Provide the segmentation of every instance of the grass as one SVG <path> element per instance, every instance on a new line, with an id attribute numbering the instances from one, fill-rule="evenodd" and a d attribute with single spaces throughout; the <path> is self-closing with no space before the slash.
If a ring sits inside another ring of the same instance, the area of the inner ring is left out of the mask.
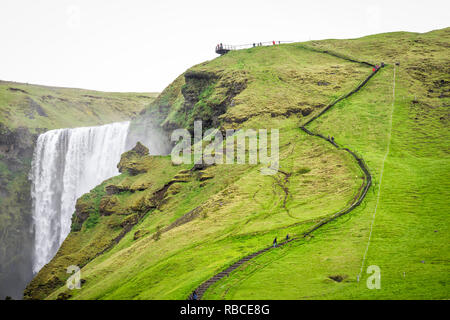
<path id="1" fill-rule="evenodd" d="M 153 101 L 157 94 L 153 93 L 112 93 L 80 89 L 50 87 L 12 82 L 0 81 L 0 122 L 6 124 L 10 129 L 25 127 L 33 132 L 37 129 L 49 129 L 97 125 L 130 119 L 135 116 L 145 107 Z"/>
<path id="2" fill-rule="evenodd" d="M 368 163 L 375 178 L 375 184 L 363 205 L 350 214 L 320 229 L 312 240 L 299 242 L 256 259 L 227 279 L 218 283 L 205 294 L 205 299 L 408 299 L 447 299 L 449 292 L 447 285 L 449 265 L 448 226 L 447 213 L 449 158 L 445 156 L 446 142 L 433 135 L 446 130 L 435 121 L 441 118 L 439 114 L 427 120 L 426 126 L 435 130 L 428 132 L 427 144 L 420 148 L 421 130 L 416 130 L 415 116 L 411 111 L 414 98 L 408 93 L 409 85 L 408 73 L 400 69 L 397 75 L 395 109 L 391 105 L 392 94 L 393 68 L 389 67 L 376 76 L 369 85 L 356 95 L 345 101 L 311 125 L 313 130 L 336 137 L 337 141 L 360 153 Z M 372 237 L 360 282 L 357 281 L 370 230 L 380 182 L 380 173 L 389 135 L 389 118 L 392 114 L 393 120 L 390 151 L 386 160 L 378 207 Z M 367 276 L 366 267 L 377 264 L 381 270 L 381 290 L 369 290 L 366 285 Z M 329 278 L 333 275 L 344 276 L 343 282 L 338 283 Z M 435 125 L 428 124 L 434 117 Z M 349 129 L 347 122 L 355 124 Z"/>
<path id="3" fill-rule="evenodd" d="M 383 60 L 391 64 L 382 70 L 357 94 L 339 103 L 309 126 L 312 131 L 335 137 L 336 141 L 364 158 L 374 178 L 374 184 L 360 207 L 314 232 L 312 236 L 259 256 L 207 290 L 206 299 L 343 299 L 448 298 L 447 278 L 449 261 L 447 204 L 449 175 L 447 98 L 440 80 L 449 76 L 442 67 L 447 55 L 439 37 L 447 36 L 448 28 L 431 34 L 388 34 L 353 40 L 336 40 L 254 48 L 234 52 L 191 68 L 189 72 L 211 72 L 219 76 L 212 92 L 207 92 L 210 99 L 232 82 L 246 80 L 246 87 L 220 117 L 223 128 L 280 128 L 280 169 L 290 174 L 288 181 L 281 172 L 274 176 L 264 176 L 259 173 L 260 166 L 240 165 L 215 165 L 200 171 L 213 178 L 202 182 L 195 173 L 186 173 L 185 169 L 168 164 L 134 177 L 118 176 L 130 186 L 139 181 L 146 190 L 122 194 L 122 208 L 129 208 L 139 192 L 149 193 L 147 184 L 155 180 L 168 181 L 177 175 L 185 177 L 184 182 L 173 183 L 159 208 L 147 211 L 141 220 L 110 250 L 83 265 L 82 276 L 86 281 L 81 290 L 71 292 L 73 299 L 184 299 L 201 283 L 241 258 L 270 245 L 274 237 L 284 238 L 286 234 L 300 235 L 320 220 L 346 207 L 361 187 L 363 175 L 353 158 L 320 139 L 306 135 L 298 127 L 336 98 L 349 91 L 371 72 L 368 67 L 306 48 L 311 45 L 322 50 L 336 50 L 343 55 L 373 62 Z M 171 108 L 182 106 L 184 81 L 182 75 L 151 104 L 142 118 L 159 113 L 158 122 L 177 119 Z M 385 164 L 378 208 L 365 266 L 377 265 L 381 268 L 382 290 L 368 290 L 365 284 L 368 275 L 364 271 L 360 282 L 356 282 L 367 243 L 381 179 L 380 174 L 389 141 L 391 145 Z M 57 273 L 61 283 L 67 276 L 60 271 L 64 261 L 76 264 L 81 257 L 71 257 L 71 250 L 63 247 L 61 251 L 33 281 L 35 287 L 44 281 L 46 274 Z M 394 109 L 392 102 L 393 58 L 402 60 L 397 79 Z M 428 59 L 433 67 L 429 77 L 421 73 L 421 58 Z M 53 299 L 66 290 L 64 286 L 57 286 L 46 298 Z M 100 232 L 105 224 L 101 221 L 88 232 Z M 426 42 L 421 50 L 414 52 L 417 39 Z M 192 217 L 190 221 L 171 226 L 182 217 Z M 66 241 L 74 241 L 78 235 L 72 232 Z M 372 54 L 377 44 L 380 50 Z M 392 131 L 389 136 L 391 115 Z"/>

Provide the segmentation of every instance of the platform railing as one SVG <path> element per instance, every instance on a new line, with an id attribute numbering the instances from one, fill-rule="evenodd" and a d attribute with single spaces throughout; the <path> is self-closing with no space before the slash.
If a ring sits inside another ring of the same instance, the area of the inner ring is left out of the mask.
<path id="1" fill-rule="evenodd" d="M 265 42 L 257 42 L 248 44 L 236 45 L 220 45 L 216 47 L 216 53 L 219 53 L 225 51 L 238 50 L 261 46 L 267 46 L 283 44 L 289 43 L 293 43 L 295 41 L 269 41 Z"/>

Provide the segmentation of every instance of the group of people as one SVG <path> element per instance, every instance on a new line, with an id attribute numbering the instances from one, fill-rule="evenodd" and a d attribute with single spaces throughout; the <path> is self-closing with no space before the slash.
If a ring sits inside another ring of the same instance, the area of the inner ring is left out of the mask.
<path id="1" fill-rule="evenodd" d="M 216 45 L 216 52 L 222 51 L 224 49 L 224 45 L 221 43 L 220 43 Z M 261 42 L 257 43 L 253 43 L 253 47 L 259 46 L 263 46 L 263 43 Z M 279 44 L 281 44 L 281 41 L 272 41 L 273 46 L 274 45 Z"/>
<path id="2" fill-rule="evenodd" d="M 217 44 L 216 47 L 216 52 L 220 50 L 223 50 L 223 44 L 221 43 L 219 44 Z"/>
<path id="3" fill-rule="evenodd" d="M 380 65 L 376 64 L 373 68 L 373 72 L 375 72 L 379 69 L 385 66 L 383 61 L 382 63 L 381 61 L 381 64 Z"/>
<path id="4" fill-rule="evenodd" d="M 263 42 L 258 42 L 260 43 L 253 43 L 253 47 L 260 46 L 264 45 L 261 43 Z M 272 44 L 275 45 L 277 44 L 277 43 L 276 41 L 272 41 Z M 278 40 L 278 44 L 281 44 L 281 41 L 279 41 Z"/>
<path id="5" fill-rule="evenodd" d="M 277 242 L 277 237 L 275 237 L 275 239 L 273 241 L 273 246 L 274 248 L 277 247 L 278 243 Z M 289 239 L 289 234 L 287 234 L 285 240 L 286 243 L 290 238 Z"/>

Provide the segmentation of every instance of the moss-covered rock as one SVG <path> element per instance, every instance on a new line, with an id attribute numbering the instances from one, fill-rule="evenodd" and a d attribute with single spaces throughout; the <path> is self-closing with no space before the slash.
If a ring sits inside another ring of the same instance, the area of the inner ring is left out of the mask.
<path id="1" fill-rule="evenodd" d="M 77 200 L 75 208 L 75 214 L 78 219 L 77 221 L 82 224 L 89 216 L 97 210 L 97 209 L 94 203 L 88 199 L 84 197 L 82 197 Z"/>
<path id="2" fill-rule="evenodd" d="M 100 202 L 99 211 L 101 215 L 103 215 L 107 216 L 113 214 L 119 214 L 123 212 L 118 199 L 116 196 L 104 196 L 101 200 Z"/>
<path id="3" fill-rule="evenodd" d="M 158 203 L 155 200 L 152 194 L 150 194 L 146 193 L 136 199 L 135 201 L 131 202 L 130 207 L 133 211 L 137 212 L 144 213 L 152 209 L 157 207 Z"/>
<path id="4" fill-rule="evenodd" d="M 139 215 L 137 214 L 133 214 L 129 216 L 122 221 L 121 226 L 124 227 L 135 225 L 139 220 Z"/>
<path id="5" fill-rule="evenodd" d="M 112 195 L 117 194 L 123 191 L 124 191 L 124 190 L 115 185 L 109 185 L 105 187 L 106 194 L 108 195 Z"/>
<path id="6" fill-rule="evenodd" d="M 174 195 L 178 194 L 181 190 L 182 188 L 180 184 L 176 183 L 175 183 L 171 185 L 168 189 L 166 193 L 166 195 Z"/>
<path id="7" fill-rule="evenodd" d="M 139 142 L 138 141 L 135 147 L 129 151 L 122 154 L 121 159 L 118 165 L 119 172 L 126 172 L 133 176 L 139 174 L 147 172 L 148 169 L 143 162 L 138 160 L 144 157 L 148 157 L 149 149 Z"/>
<path id="8" fill-rule="evenodd" d="M 133 240 L 137 240 L 141 238 L 150 233 L 148 230 L 138 230 L 134 233 Z"/>

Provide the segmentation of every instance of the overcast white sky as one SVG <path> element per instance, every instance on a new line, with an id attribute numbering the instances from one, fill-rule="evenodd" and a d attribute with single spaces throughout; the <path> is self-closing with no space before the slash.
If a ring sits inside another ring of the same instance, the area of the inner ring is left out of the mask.
<path id="1" fill-rule="evenodd" d="M 354 1 L 346 0 L 333 1 L 265 0 L 248 1 L 244 0 L 193 0 L 189 1 L 155 0 L 0 0 L 0 79 L 39 84 L 83 88 L 108 91 L 160 91 L 190 66 L 215 57 L 214 48 L 217 43 L 240 44 L 264 41 L 303 41 L 313 39 L 338 38 L 353 38 L 375 33 L 398 31 L 424 32 L 449 26 L 450 0 L 429 0 L 425 1 L 403 0 Z"/>

